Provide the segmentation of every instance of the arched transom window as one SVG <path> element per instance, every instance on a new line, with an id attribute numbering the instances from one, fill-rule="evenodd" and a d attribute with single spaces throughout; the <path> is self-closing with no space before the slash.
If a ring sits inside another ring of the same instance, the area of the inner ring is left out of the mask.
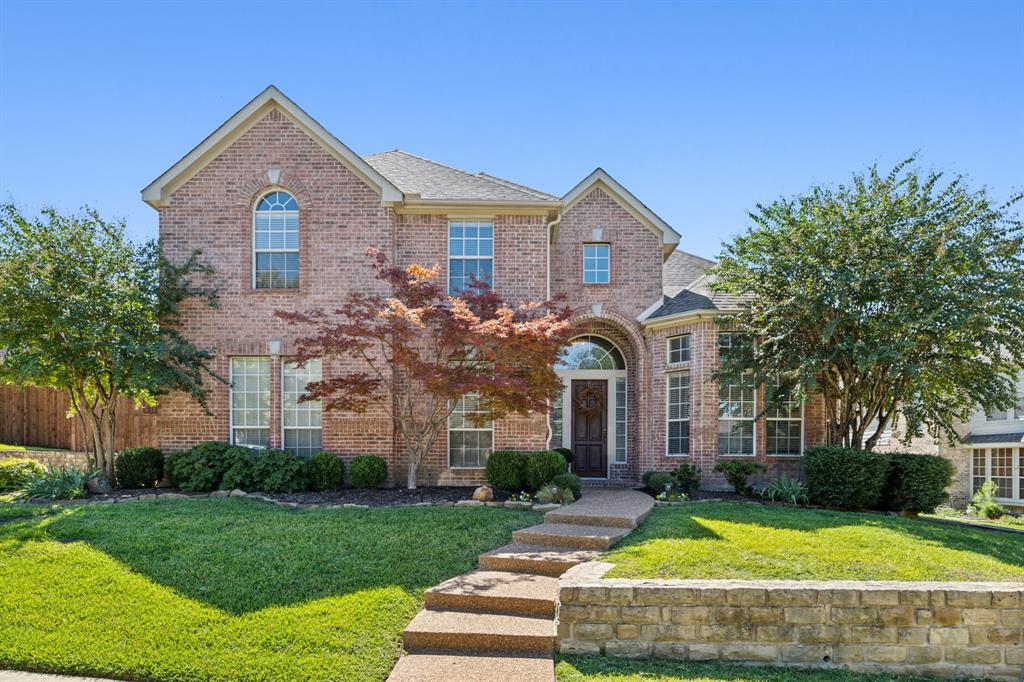
<path id="1" fill-rule="evenodd" d="M 592 336 L 582 336 L 575 339 L 563 350 L 556 367 L 563 370 L 625 370 L 625 364 L 620 351 L 610 342 L 600 337 Z"/>
<path id="2" fill-rule="evenodd" d="M 283 191 L 272 191 L 263 196 L 257 203 L 254 215 L 254 287 L 260 289 L 298 288 L 299 284 L 299 212 L 297 202 L 293 196 Z"/>

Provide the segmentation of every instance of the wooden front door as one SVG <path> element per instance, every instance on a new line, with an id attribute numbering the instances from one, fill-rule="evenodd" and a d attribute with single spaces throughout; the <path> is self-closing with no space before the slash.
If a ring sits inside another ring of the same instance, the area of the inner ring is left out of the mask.
<path id="1" fill-rule="evenodd" d="M 572 380 L 571 386 L 572 402 L 572 448 L 574 456 L 573 469 L 576 474 L 582 477 L 598 477 L 602 478 L 607 476 L 607 400 L 608 384 L 607 380 Z"/>

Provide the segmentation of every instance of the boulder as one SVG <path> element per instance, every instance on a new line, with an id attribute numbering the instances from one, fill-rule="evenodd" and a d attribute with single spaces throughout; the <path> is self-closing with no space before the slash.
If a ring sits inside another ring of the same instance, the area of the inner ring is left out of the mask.
<path id="1" fill-rule="evenodd" d="M 472 500 L 485 502 L 494 500 L 494 496 L 492 487 L 485 485 L 476 488 L 472 496 Z"/>
<path id="2" fill-rule="evenodd" d="M 456 502 L 454 506 L 457 507 L 480 507 L 484 506 L 484 502 L 477 500 L 461 500 Z"/>
<path id="3" fill-rule="evenodd" d="M 229 491 L 221 490 L 217 490 L 210 493 L 210 498 L 218 498 L 227 497 L 231 494 Z"/>
<path id="4" fill-rule="evenodd" d="M 86 484 L 86 487 L 89 493 L 96 495 L 108 495 L 113 493 L 113 490 L 109 480 L 100 474 L 89 479 Z"/>
<path id="5" fill-rule="evenodd" d="M 245 497 L 249 495 L 247 493 L 239 489 L 233 489 L 229 494 L 230 497 Z"/>

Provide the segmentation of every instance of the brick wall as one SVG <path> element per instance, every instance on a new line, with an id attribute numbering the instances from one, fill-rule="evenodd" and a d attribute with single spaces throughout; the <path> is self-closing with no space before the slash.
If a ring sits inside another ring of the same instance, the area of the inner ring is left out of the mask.
<path id="1" fill-rule="evenodd" d="M 715 660 L 800 667 L 845 668 L 860 671 L 883 671 L 951 677 L 985 677 L 1019 681 L 1024 670 L 1024 586 L 1007 583 L 934 583 L 827 581 L 644 581 L 598 579 L 608 564 L 583 564 L 561 578 L 558 635 L 560 652 L 643 658 L 651 657 L 686 660 Z"/>

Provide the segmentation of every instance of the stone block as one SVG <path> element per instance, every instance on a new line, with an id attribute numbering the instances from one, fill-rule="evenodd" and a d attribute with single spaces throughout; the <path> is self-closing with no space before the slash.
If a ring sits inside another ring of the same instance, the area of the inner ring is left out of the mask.
<path id="1" fill-rule="evenodd" d="M 742 624 L 747 622 L 747 609 L 742 607 L 726 606 L 722 606 L 714 608 L 714 623 L 725 625 L 732 624 Z"/>
<path id="2" fill-rule="evenodd" d="M 929 644 L 952 645 L 965 645 L 969 643 L 969 631 L 965 628 L 932 628 L 929 632 Z"/>
<path id="3" fill-rule="evenodd" d="M 782 660 L 785 662 L 798 663 L 823 663 L 827 657 L 831 661 L 832 653 L 831 647 L 823 645 L 791 645 L 781 647 Z"/>
<path id="4" fill-rule="evenodd" d="M 923 607 L 929 606 L 930 602 L 930 594 L 929 590 L 919 589 L 901 589 L 899 592 L 899 601 L 900 605 L 908 606 Z"/>
<path id="5" fill-rule="evenodd" d="M 689 644 L 688 651 L 689 660 L 698 661 L 708 661 L 719 660 L 720 656 L 720 647 L 716 644 Z"/>
<path id="6" fill-rule="evenodd" d="M 485 505 L 483 501 L 475 500 L 458 500 L 454 506 L 459 508 L 474 507 L 484 507 Z"/>
<path id="7" fill-rule="evenodd" d="M 792 624 L 816 624 L 825 622 L 826 612 L 825 607 L 821 606 L 815 607 L 785 607 L 784 612 L 785 621 Z"/>
<path id="8" fill-rule="evenodd" d="M 1017 588 L 1004 590 L 996 588 L 992 590 L 992 606 L 999 608 L 1013 608 L 1021 604 L 1024 599 L 1024 589 Z"/>
<path id="9" fill-rule="evenodd" d="M 588 622 L 590 611 L 590 607 L 572 604 L 562 604 L 559 608 L 559 620 L 567 622 Z"/>
<path id="10" fill-rule="evenodd" d="M 1001 618 L 1003 626 L 1020 627 L 1024 626 L 1024 609 L 1003 609 L 1001 612 Z"/>
<path id="11" fill-rule="evenodd" d="M 991 592 L 984 590 L 946 590 L 946 601 L 948 606 L 963 607 L 987 607 L 991 606 L 992 598 Z"/>
<path id="12" fill-rule="evenodd" d="M 557 637 L 559 640 L 572 639 L 572 630 L 573 624 L 565 621 L 559 621 L 557 625 Z"/>
<path id="13" fill-rule="evenodd" d="M 1005 657 L 1007 665 L 1013 665 L 1024 666 L 1024 647 L 1016 647 L 1005 650 Z"/>
<path id="14" fill-rule="evenodd" d="M 721 647 L 721 660 L 728 661 L 761 662 L 775 662 L 779 656 L 779 646 L 755 644 L 726 644 Z"/>
<path id="15" fill-rule="evenodd" d="M 909 664 L 914 664 L 918 665 L 923 664 L 937 663 L 942 660 L 943 652 L 943 648 L 939 646 L 912 646 L 907 648 L 907 653 L 906 662 Z"/>
<path id="16" fill-rule="evenodd" d="M 742 606 L 754 606 L 767 604 L 767 590 L 763 588 L 744 588 L 732 588 L 727 591 L 727 603 L 731 605 Z"/>
<path id="17" fill-rule="evenodd" d="M 668 618 L 672 623 L 683 624 L 710 623 L 712 620 L 713 612 L 711 607 L 703 606 L 683 606 L 681 607 L 672 607 L 668 609 Z"/>
<path id="18" fill-rule="evenodd" d="M 928 629 L 921 627 L 900 627 L 898 633 L 898 637 L 897 641 L 901 644 L 910 645 L 923 645 L 927 643 L 928 635 Z"/>
<path id="19" fill-rule="evenodd" d="M 657 641 L 686 642 L 691 641 L 697 638 L 697 625 L 648 624 L 640 626 L 640 638 L 647 641 Z"/>
<path id="20" fill-rule="evenodd" d="M 863 647 L 863 653 L 865 661 L 881 663 L 897 663 L 905 661 L 907 656 L 907 648 L 902 646 L 872 645 L 867 645 Z"/>
<path id="21" fill-rule="evenodd" d="M 653 649 L 653 658 L 681 661 L 688 659 L 688 645 L 672 643 L 655 643 Z"/>
<path id="22" fill-rule="evenodd" d="M 629 586 L 616 586 L 607 587 L 607 603 L 615 604 L 628 605 L 635 603 L 635 591 L 633 587 Z"/>
<path id="23" fill-rule="evenodd" d="M 883 625 L 898 626 L 909 626 L 914 624 L 914 607 L 904 606 L 896 607 L 878 607 L 878 622 Z"/>
<path id="24" fill-rule="evenodd" d="M 844 634 L 844 642 L 859 644 L 895 644 L 898 640 L 898 631 L 896 627 L 861 625 L 855 625 L 847 628 L 847 630 Z"/>
<path id="25" fill-rule="evenodd" d="M 659 623 L 661 619 L 661 608 L 654 606 L 623 606 L 621 609 L 621 618 L 623 623 Z"/>
<path id="26" fill-rule="evenodd" d="M 867 606 L 894 606 L 899 605 L 899 590 L 867 589 L 862 591 L 860 604 Z"/>
<path id="27" fill-rule="evenodd" d="M 586 615 L 583 620 L 591 622 L 606 622 L 610 623 L 629 622 L 621 615 L 618 607 L 614 606 L 587 606 L 586 609 Z"/>
<path id="28" fill-rule="evenodd" d="M 708 641 L 713 642 L 754 641 L 756 638 L 756 631 L 754 626 L 750 625 L 698 625 L 698 638 Z"/>
<path id="29" fill-rule="evenodd" d="M 748 613 L 748 622 L 757 625 L 765 624 L 766 625 L 784 623 L 784 612 L 782 607 L 772 606 L 767 607 L 750 607 Z"/>
<path id="30" fill-rule="evenodd" d="M 774 606 L 812 606 L 817 604 L 818 594 L 816 590 L 808 589 L 772 588 L 767 590 L 767 604 Z"/>
<path id="31" fill-rule="evenodd" d="M 948 627 L 962 624 L 962 609 L 954 607 L 935 607 L 932 611 L 932 625 L 940 627 Z"/>
<path id="32" fill-rule="evenodd" d="M 642 585 L 635 588 L 635 602 L 640 605 L 669 605 L 700 604 L 700 591 L 695 589 L 687 588 Z"/>
<path id="33" fill-rule="evenodd" d="M 947 647 L 945 650 L 945 661 L 957 664 L 997 664 L 1001 662 L 1002 658 L 1002 649 L 995 647 Z"/>
<path id="34" fill-rule="evenodd" d="M 804 625 L 797 628 L 797 642 L 804 644 L 834 644 L 842 641 L 843 628 L 836 625 Z"/>
<path id="35" fill-rule="evenodd" d="M 969 627 L 970 643 L 979 645 L 990 644 L 1004 646 L 1018 646 L 1024 643 L 1024 636 L 1022 636 L 1022 630 L 1015 628 L 987 627 Z"/>
<path id="36" fill-rule="evenodd" d="M 573 626 L 573 635 L 577 639 L 592 641 L 605 641 L 613 638 L 614 634 L 614 628 L 612 624 L 606 623 L 578 623 Z"/>
<path id="37" fill-rule="evenodd" d="M 929 626 L 933 624 L 934 620 L 933 610 L 930 608 L 919 608 L 915 610 L 915 624 L 919 626 Z"/>
<path id="38" fill-rule="evenodd" d="M 834 607 L 830 609 L 829 616 L 830 622 L 837 624 L 874 624 L 878 619 L 878 609 L 873 607 Z"/>
<path id="39" fill-rule="evenodd" d="M 714 588 L 709 588 L 701 590 L 701 604 L 706 605 L 723 605 L 727 604 L 727 590 Z"/>
<path id="40" fill-rule="evenodd" d="M 932 590 L 930 593 L 930 605 L 934 607 L 939 607 L 947 605 L 945 592 L 941 590 Z"/>
<path id="41" fill-rule="evenodd" d="M 616 638 L 620 640 L 626 640 L 637 639 L 640 634 L 640 629 L 638 625 L 632 624 L 619 624 L 616 629 Z"/>
<path id="42" fill-rule="evenodd" d="M 795 641 L 796 635 L 796 626 L 790 625 L 758 625 L 756 628 L 756 639 L 760 642 L 781 642 L 786 643 Z"/>
<path id="43" fill-rule="evenodd" d="M 576 640 L 561 640 L 559 646 L 559 651 L 564 654 L 601 655 L 601 647 L 595 642 Z"/>
<path id="44" fill-rule="evenodd" d="M 607 603 L 608 595 L 608 590 L 606 587 L 592 586 L 581 586 L 576 588 L 576 600 L 583 603 L 596 604 L 601 605 Z"/>
<path id="45" fill-rule="evenodd" d="M 833 660 L 838 663 L 856 663 L 864 660 L 863 647 L 854 645 L 843 645 L 832 647 L 833 655 Z"/>
<path id="46" fill-rule="evenodd" d="M 861 604 L 861 591 L 857 589 L 837 588 L 839 589 L 828 589 L 819 591 L 818 596 L 818 603 L 823 605 L 840 606 L 857 606 Z"/>
<path id="47" fill-rule="evenodd" d="M 623 641 L 615 640 L 606 642 L 604 649 L 606 655 L 611 657 L 630 658 L 645 658 L 649 657 L 651 650 L 651 643 L 642 641 Z"/>
<path id="48" fill-rule="evenodd" d="M 999 610 L 988 608 L 965 608 L 962 612 L 962 616 L 964 624 L 969 625 L 999 625 Z"/>

